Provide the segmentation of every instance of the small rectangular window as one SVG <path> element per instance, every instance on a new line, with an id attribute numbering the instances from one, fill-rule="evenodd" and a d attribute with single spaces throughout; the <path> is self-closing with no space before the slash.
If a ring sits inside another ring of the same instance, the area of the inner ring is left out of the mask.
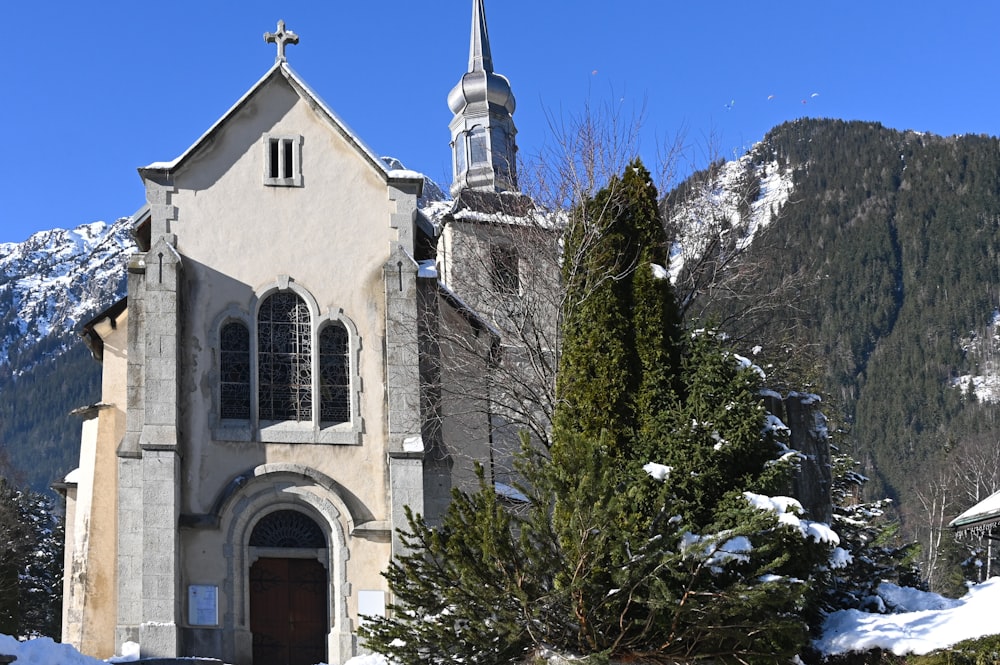
<path id="1" fill-rule="evenodd" d="M 502 245 L 494 245 L 491 249 L 491 263 L 490 270 L 493 287 L 497 294 L 504 295 L 516 295 L 520 293 L 519 259 L 516 248 Z"/>
<path id="2" fill-rule="evenodd" d="M 301 161 L 301 149 L 302 137 L 276 136 L 264 135 L 265 162 L 264 184 L 270 186 L 302 186 Z"/>

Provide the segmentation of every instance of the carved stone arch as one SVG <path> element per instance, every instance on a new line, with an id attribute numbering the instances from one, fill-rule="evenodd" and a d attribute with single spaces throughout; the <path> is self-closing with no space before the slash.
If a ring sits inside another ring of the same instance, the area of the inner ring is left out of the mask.
<path id="1" fill-rule="evenodd" d="M 319 483 L 295 465 L 265 465 L 254 469 L 252 478 L 243 482 L 234 492 L 221 501 L 220 527 L 225 536 L 226 581 L 224 591 L 223 623 L 234 636 L 236 653 L 249 654 L 252 650 L 252 637 L 249 621 L 249 571 L 254 557 L 250 539 L 255 527 L 268 515 L 284 510 L 297 511 L 316 522 L 326 535 L 328 547 L 311 551 L 296 551 L 297 556 L 316 558 L 327 569 L 329 577 L 329 631 L 328 652 L 329 662 L 343 662 L 352 655 L 351 624 L 347 611 L 347 599 L 351 593 L 347 580 L 347 564 L 349 557 L 347 537 L 353 527 L 351 516 L 346 504 L 331 488 Z"/>
<path id="2" fill-rule="evenodd" d="M 298 283 L 288 275 L 277 275 L 274 281 L 260 286 L 254 291 L 254 300 L 252 304 L 253 318 L 256 322 L 261 304 L 270 294 L 281 291 L 291 291 L 303 299 L 309 309 L 314 329 L 320 315 L 320 309 L 316 300 L 310 291 Z"/>
<path id="3" fill-rule="evenodd" d="M 231 505 L 238 500 L 250 485 L 262 477 L 277 478 L 284 474 L 290 476 L 299 481 L 305 479 L 308 484 L 314 484 L 327 491 L 343 517 L 348 535 L 353 533 L 359 526 L 373 524 L 374 517 L 368 507 L 356 496 L 331 477 L 315 468 L 293 463 L 270 463 L 257 466 L 233 477 L 217 495 L 210 514 L 211 524 L 222 524 L 225 515 L 232 510 Z"/>

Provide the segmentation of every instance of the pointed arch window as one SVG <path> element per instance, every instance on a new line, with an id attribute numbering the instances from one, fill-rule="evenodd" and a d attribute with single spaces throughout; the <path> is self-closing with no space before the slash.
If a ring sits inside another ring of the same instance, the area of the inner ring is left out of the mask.
<path id="1" fill-rule="evenodd" d="M 320 333 L 319 340 L 320 405 L 321 421 L 325 423 L 338 423 L 347 422 L 351 420 L 350 397 L 349 351 L 349 337 L 347 329 L 342 323 L 335 321 L 324 326 Z"/>
<path id="2" fill-rule="evenodd" d="M 264 421 L 282 420 L 307 421 L 312 420 L 312 350 L 311 319 L 309 309 L 304 300 L 292 291 L 279 291 L 268 296 L 263 302 L 258 313 L 258 398 L 259 418 Z"/>
<path id="3" fill-rule="evenodd" d="M 221 390 L 220 400 L 221 418 L 226 419 L 250 419 L 251 380 L 250 339 L 249 329 L 242 321 L 230 321 L 220 329 L 220 350 Z"/>

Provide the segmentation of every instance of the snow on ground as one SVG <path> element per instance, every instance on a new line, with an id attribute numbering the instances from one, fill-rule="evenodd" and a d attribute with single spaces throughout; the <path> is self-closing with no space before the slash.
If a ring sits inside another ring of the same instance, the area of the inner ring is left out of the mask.
<path id="1" fill-rule="evenodd" d="M 885 604 L 898 610 L 896 614 L 873 614 L 852 610 L 837 611 L 829 616 L 825 624 L 823 637 L 813 643 L 820 652 L 829 655 L 880 648 L 889 650 L 898 655 L 911 654 L 920 655 L 946 648 L 964 640 L 1000 633 L 996 617 L 1000 602 L 1000 576 L 975 586 L 961 599 L 953 600 L 934 594 L 883 584 L 878 593 Z M 17 665 L 104 665 L 108 662 L 81 655 L 69 646 L 56 643 L 47 637 L 20 643 L 10 636 L 0 635 L 0 654 L 18 656 Z M 384 657 L 368 655 L 351 658 L 346 665 L 387 665 Z M 109 662 L 128 662 L 136 659 L 136 655 L 131 653 L 122 658 L 114 658 Z"/>
<path id="2" fill-rule="evenodd" d="M 70 646 L 56 643 L 51 638 L 41 638 L 23 642 L 19 642 L 12 637 L 5 635 L 0 635 L 0 654 L 17 656 L 16 665 L 102 665 L 106 662 L 82 655 Z"/>
<path id="3" fill-rule="evenodd" d="M 898 655 L 911 654 L 920 655 L 951 646 L 961 641 L 999 633 L 1000 627 L 996 619 L 1000 601 L 1000 578 L 993 578 L 974 587 L 961 599 L 950 601 L 935 594 L 926 594 L 890 586 L 883 598 L 888 602 L 904 607 L 910 611 L 894 614 L 871 614 L 853 610 L 844 610 L 833 613 L 825 623 L 823 637 L 815 642 L 817 649 L 829 655 L 880 648 L 889 650 Z"/>

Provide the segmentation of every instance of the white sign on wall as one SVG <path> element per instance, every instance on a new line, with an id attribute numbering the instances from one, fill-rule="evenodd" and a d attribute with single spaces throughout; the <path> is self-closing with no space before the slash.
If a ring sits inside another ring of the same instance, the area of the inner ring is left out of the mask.
<path id="1" fill-rule="evenodd" d="M 193 626 L 213 626 L 218 625 L 218 587 L 214 585 L 189 585 L 188 594 L 189 624 Z"/>

